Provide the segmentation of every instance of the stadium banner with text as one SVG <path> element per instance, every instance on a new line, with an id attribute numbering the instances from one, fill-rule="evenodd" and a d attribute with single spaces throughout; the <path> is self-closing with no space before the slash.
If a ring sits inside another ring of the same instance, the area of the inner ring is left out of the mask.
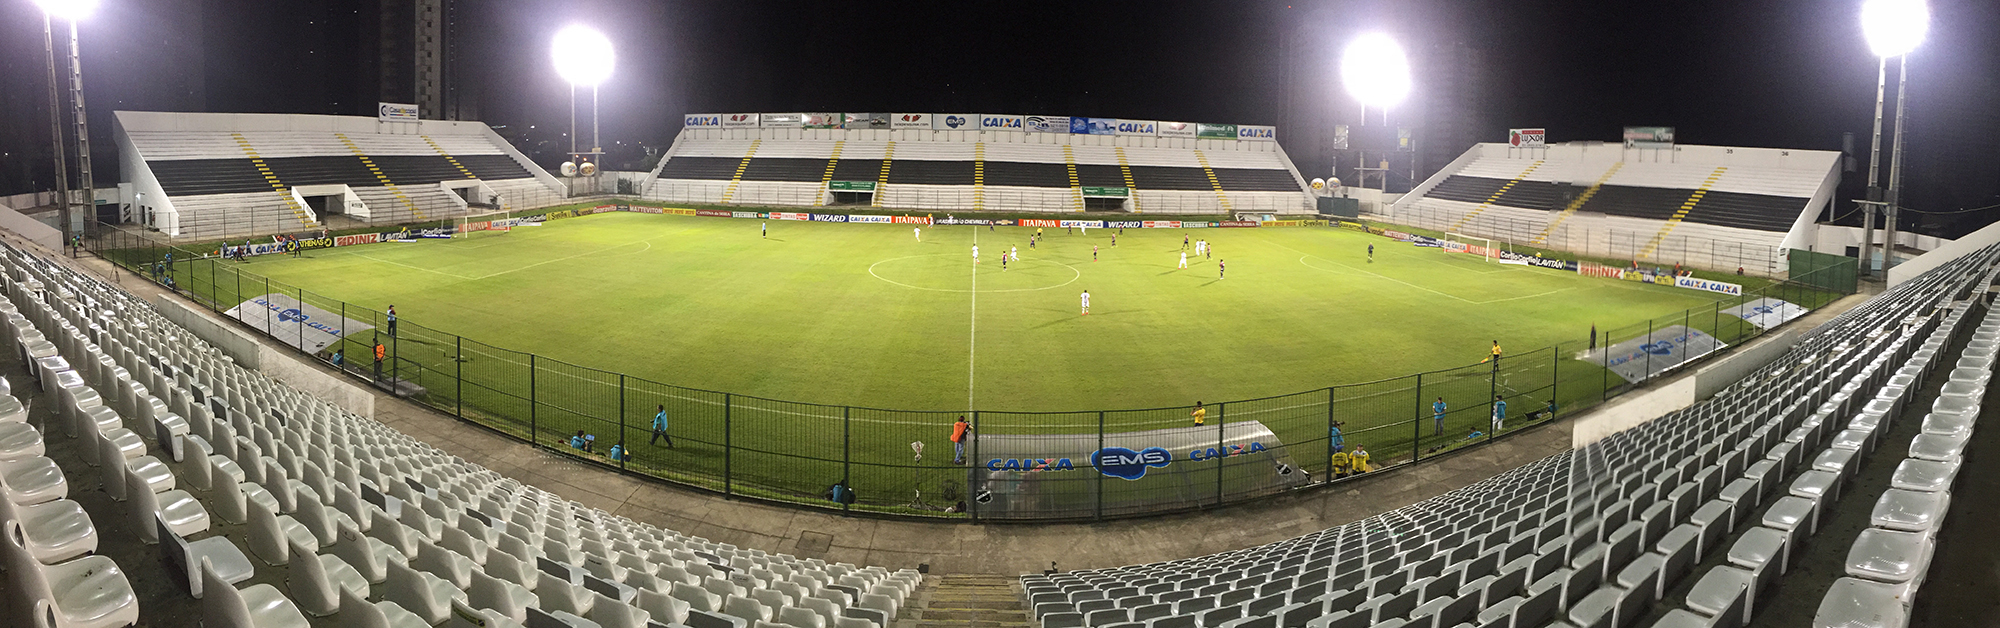
<path id="1" fill-rule="evenodd" d="M 725 114 L 722 123 L 722 128 L 755 128 L 760 126 L 760 115 L 753 113 L 741 113 L 737 114 Z"/>
<path id="2" fill-rule="evenodd" d="M 931 114 L 932 130 L 977 130 L 978 114 Z"/>
<path id="3" fill-rule="evenodd" d="M 659 208 L 661 213 L 686 216 L 693 216 L 698 215 L 698 210 L 682 208 Z M 644 208 L 640 208 L 640 211 L 644 211 Z"/>
<path id="4" fill-rule="evenodd" d="M 699 209 L 695 212 L 697 216 L 722 217 L 733 217 L 734 212 L 726 210 L 704 209 Z"/>
<path id="5" fill-rule="evenodd" d="M 722 114 L 689 114 L 684 117 L 684 128 L 722 128 Z"/>
<path id="6" fill-rule="evenodd" d="M 1104 514 L 1169 510 L 1211 503 L 1218 489 L 1232 499 L 1279 493 L 1311 482 L 1279 438 L 1258 420 L 1237 419 L 1212 427 L 1182 427 L 1118 433 L 1020 434 L 978 433 L 975 448 L 981 459 L 973 461 L 971 481 L 983 517 L 998 519 L 1025 519 L 1091 516 L 1101 508 Z"/>
<path id="7" fill-rule="evenodd" d="M 920 129 L 927 130 L 932 128 L 932 114 L 922 113 L 898 113 L 892 115 L 890 127 L 894 129 Z"/>
<path id="8" fill-rule="evenodd" d="M 760 126 L 767 128 L 802 128 L 805 113 L 765 113 L 760 115 Z"/>
<path id="9" fill-rule="evenodd" d="M 1693 360 L 1726 347 L 1721 341 L 1703 332 L 1681 325 L 1672 325 L 1654 331 L 1650 334 L 1590 351 L 1584 360 L 1603 366 L 1630 382 L 1638 383 Z"/>
<path id="10" fill-rule="evenodd" d="M 1604 278 L 1621 278 L 1625 269 L 1595 263 L 1595 262 L 1584 261 L 1579 263 L 1578 272 L 1583 275 Z"/>
<path id="11" fill-rule="evenodd" d="M 922 224 L 926 225 L 931 223 L 931 219 L 926 216 L 893 216 L 892 222 L 900 224 Z"/>
<path id="12" fill-rule="evenodd" d="M 1122 187 L 1110 187 L 1082 186 L 1081 191 L 1082 195 L 1087 198 L 1130 198 L 1130 188 Z"/>
<path id="13" fill-rule="evenodd" d="M 847 113 L 844 117 L 843 129 L 891 129 L 891 113 Z"/>
<path id="14" fill-rule="evenodd" d="M 811 220 L 811 214 L 807 213 L 785 212 L 771 212 L 768 217 L 772 220 L 805 221 Z"/>
<path id="15" fill-rule="evenodd" d="M 1117 119 L 1115 129 L 1116 135 L 1125 135 L 1148 136 L 1158 135 L 1158 123 L 1150 120 L 1139 120 Z"/>
<path id="16" fill-rule="evenodd" d="M 889 223 L 894 222 L 891 216 L 881 215 L 860 215 L 849 215 L 846 222 L 853 223 Z"/>
<path id="17" fill-rule="evenodd" d="M 875 190 L 876 182 L 872 181 L 828 181 L 828 189 L 836 191 L 871 191 Z"/>
<path id="18" fill-rule="evenodd" d="M 1181 122 L 1167 122 L 1163 121 L 1158 123 L 1158 135 L 1164 137 L 1171 137 L 1192 138 L 1197 137 L 1198 129 L 1196 124 Z"/>
<path id="19" fill-rule="evenodd" d="M 1546 268 L 1568 272 L 1577 272 L 1577 262 L 1565 260 L 1544 258 L 1537 255 L 1528 255 L 1507 251 L 1502 251 L 1498 253 L 1501 263 L 1509 263 Z"/>
<path id="20" fill-rule="evenodd" d="M 982 114 L 980 118 L 980 130 L 989 130 L 1021 131 L 1025 129 L 1024 116 L 1012 115 Z"/>
<path id="21" fill-rule="evenodd" d="M 933 225 L 964 225 L 985 226 L 998 224 L 996 221 L 987 219 L 958 219 L 950 217 L 944 219 L 937 219 L 933 221 Z"/>
<path id="22" fill-rule="evenodd" d="M 1771 329 L 1802 316 L 1809 311 L 1805 308 L 1786 301 L 1770 298 L 1761 298 L 1745 302 L 1738 306 L 1722 310 L 1722 314 L 1738 317 L 1762 329 Z"/>
<path id="23" fill-rule="evenodd" d="M 1241 140 L 1262 141 L 1275 141 L 1276 130 L 1275 126 L 1257 125 L 1238 125 L 1236 137 Z"/>
<path id="24" fill-rule="evenodd" d="M 1675 278 L 1674 285 L 1678 287 L 1719 293 L 1732 296 L 1741 296 L 1743 287 L 1737 284 L 1696 278 L 1691 276 L 1680 276 Z"/>
<path id="25" fill-rule="evenodd" d="M 1237 139 L 1237 125 L 1227 124 L 1198 123 L 1196 131 L 1196 137 L 1207 139 Z"/>
<path id="26" fill-rule="evenodd" d="M 1070 118 L 1065 116 L 1026 116 L 1024 120 L 1025 130 L 1032 133 L 1070 133 Z"/>
<path id="27" fill-rule="evenodd" d="M 1145 225 L 1143 221 L 1106 221 L 1107 228 L 1144 228 Z"/>
<path id="28" fill-rule="evenodd" d="M 1029 227 L 1045 227 L 1050 228 L 1061 227 L 1060 220 L 1037 219 L 1020 219 L 1018 222 L 1020 226 Z"/>
<path id="29" fill-rule="evenodd" d="M 1143 221 L 1144 228 L 1180 228 L 1183 224 L 1179 221 Z"/>
<path id="30" fill-rule="evenodd" d="M 1546 146 L 1546 140 L 1545 129 L 1535 128 L 1517 128 L 1509 130 L 1509 146 L 1520 148 L 1536 148 Z"/>
<path id="31" fill-rule="evenodd" d="M 1623 129 L 1622 137 L 1625 148 L 1660 149 L 1673 148 L 1675 143 L 1675 129 L 1671 127 L 1634 127 L 1628 126 Z"/>
<path id="32" fill-rule="evenodd" d="M 847 222 L 847 216 L 842 214 L 811 214 L 811 220 L 821 222 Z"/>
<path id="33" fill-rule="evenodd" d="M 826 112 L 818 113 L 809 112 L 801 114 L 801 127 L 811 129 L 829 129 L 840 128 L 843 120 L 841 113 Z"/>
<path id="34" fill-rule="evenodd" d="M 223 313 L 274 339 L 287 343 L 307 353 L 316 353 L 347 336 L 375 328 L 361 321 L 346 318 L 314 306 L 302 303 L 294 296 L 274 293 L 251 298 Z"/>
<path id="35" fill-rule="evenodd" d="M 1219 226 L 1227 228 L 1236 228 L 1257 227 L 1261 226 L 1261 221 L 1250 221 L 1228 220 L 1226 221 L 1220 221 Z"/>
<path id="36" fill-rule="evenodd" d="M 1096 220 L 1060 220 L 1060 226 L 1067 228 L 1103 228 L 1105 222 Z"/>
<path id="37" fill-rule="evenodd" d="M 1069 132 L 1073 134 L 1092 135 L 1116 135 L 1118 120 L 1105 118 L 1070 117 Z"/>
<path id="38" fill-rule="evenodd" d="M 1180 228 L 1204 228 L 1213 227 L 1212 223 L 1205 221 L 1181 221 L 1179 224 Z"/>
<path id="39" fill-rule="evenodd" d="M 378 121 L 385 122 L 416 122 L 420 121 L 419 109 L 417 105 L 413 104 L 378 102 Z"/>
<path id="40" fill-rule="evenodd" d="M 731 218 L 745 218 L 754 219 L 763 218 L 764 214 L 757 212 L 748 212 L 736 211 L 731 213 Z"/>
<path id="41" fill-rule="evenodd" d="M 1299 227 L 1308 225 L 1308 221 L 1302 220 L 1276 220 L 1272 221 L 1263 221 L 1263 226 L 1272 227 Z"/>

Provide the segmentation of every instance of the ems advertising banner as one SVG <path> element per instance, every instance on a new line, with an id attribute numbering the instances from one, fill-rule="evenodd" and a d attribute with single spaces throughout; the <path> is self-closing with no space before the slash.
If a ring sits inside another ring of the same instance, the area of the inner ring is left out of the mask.
<path id="1" fill-rule="evenodd" d="M 803 128 L 824 129 L 840 128 L 843 120 L 842 113 L 801 113 L 802 119 L 801 125 Z"/>
<path id="2" fill-rule="evenodd" d="M 384 122 L 419 122 L 419 110 L 417 105 L 410 104 L 378 102 L 378 120 Z"/>
<path id="3" fill-rule="evenodd" d="M 740 113 L 738 114 L 724 114 L 722 122 L 723 128 L 755 128 L 760 126 L 760 118 L 759 114 L 751 113 Z"/>
<path id="4" fill-rule="evenodd" d="M 980 130 L 996 130 L 1021 131 L 1025 129 L 1024 116 L 1012 115 L 982 114 L 980 118 Z"/>
<path id="5" fill-rule="evenodd" d="M 1236 137 L 1241 140 L 1264 141 L 1275 141 L 1275 126 L 1249 125 L 1238 125 Z"/>
<path id="6" fill-rule="evenodd" d="M 976 130 L 979 118 L 978 114 L 931 114 L 932 130 Z"/>
<path id="7" fill-rule="evenodd" d="M 260 332 L 309 353 L 316 353 L 346 336 L 370 330 L 374 327 L 357 320 L 349 319 L 308 304 L 303 304 L 293 296 L 273 293 L 251 298 L 224 312 L 229 316 Z"/>
<path id="8" fill-rule="evenodd" d="M 1630 382 L 1637 383 L 1725 347 L 1719 340 L 1701 331 L 1679 325 L 1674 325 L 1655 330 L 1649 335 L 1639 337 L 1589 352 L 1585 360 L 1605 367 Z"/>
<path id="9" fill-rule="evenodd" d="M 1102 135 L 1115 135 L 1118 123 L 1117 119 L 1101 118 L 1070 117 L 1069 132 L 1073 134 Z"/>
<path id="10" fill-rule="evenodd" d="M 765 128 L 801 128 L 804 114 L 798 113 L 761 113 L 760 125 Z"/>
<path id="11" fill-rule="evenodd" d="M 1545 146 L 1545 129 L 1535 128 L 1518 128 L 1509 130 L 1509 146 L 1532 148 Z"/>
<path id="12" fill-rule="evenodd" d="M 689 114 L 684 117 L 684 128 L 722 128 L 722 114 Z"/>
<path id="13" fill-rule="evenodd" d="M 932 128 L 932 114 L 924 113 L 898 113 L 891 116 L 891 129 L 922 129 L 927 130 Z"/>
<path id="14" fill-rule="evenodd" d="M 1025 131 L 1039 133 L 1070 133 L 1070 118 L 1063 116 L 1025 116 Z"/>
<path id="15" fill-rule="evenodd" d="M 1181 122 L 1163 122 L 1158 122 L 1158 135 L 1164 137 L 1177 137 L 1190 138 L 1197 137 L 1197 124 Z"/>
<path id="16" fill-rule="evenodd" d="M 1158 122 L 1146 120 L 1134 120 L 1118 119 L 1115 124 L 1116 135 L 1129 135 L 1150 136 L 1158 134 Z"/>
<path id="17" fill-rule="evenodd" d="M 991 518 L 1036 518 L 1095 515 L 1101 506 L 1104 515 L 1175 509 L 1214 502 L 1219 487 L 1226 500 L 1282 492 L 1310 481 L 1270 429 L 1255 420 L 1231 420 L 1219 425 L 1104 434 L 1021 434 L 978 434 L 973 445 L 972 492 L 981 515 Z"/>
<path id="18" fill-rule="evenodd" d="M 1657 149 L 1672 148 L 1674 144 L 1674 127 L 1624 127 L 1622 138 L 1625 148 L 1638 148 Z"/>
<path id="19" fill-rule="evenodd" d="M 1232 124 L 1222 124 L 1200 123 L 1196 126 L 1196 136 L 1205 139 L 1237 139 L 1237 126 Z"/>
<path id="20" fill-rule="evenodd" d="M 1809 311 L 1800 306 L 1783 300 L 1768 298 L 1759 298 L 1722 311 L 1723 314 L 1739 317 L 1762 329 L 1771 329 L 1804 315 Z"/>

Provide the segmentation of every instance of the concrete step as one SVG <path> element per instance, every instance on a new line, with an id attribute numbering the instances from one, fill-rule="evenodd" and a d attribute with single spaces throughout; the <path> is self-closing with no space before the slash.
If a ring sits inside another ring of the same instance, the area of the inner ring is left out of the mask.
<path id="1" fill-rule="evenodd" d="M 1021 596 L 1017 579 L 1005 576 L 983 575 L 934 575 L 926 580 L 914 597 L 904 620 L 897 622 L 897 628 L 1032 628 L 1035 624 Z"/>

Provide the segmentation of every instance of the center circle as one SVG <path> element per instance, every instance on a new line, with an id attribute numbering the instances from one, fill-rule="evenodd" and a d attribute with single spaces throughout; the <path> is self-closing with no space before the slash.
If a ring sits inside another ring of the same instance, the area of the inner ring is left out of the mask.
<path id="1" fill-rule="evenodd" d="M 876 262 L 868 267 L 869 274 L 879 280 L 900 287 L 926 291 L 968 293 L 974 292 L 973 272 L 977 272 L 977 293 L 1029 292 L 1059 288 L 1078 281 L 1082 273 L 1074 267 L 1060 262 L 1030 258 L 1011 260 L 1003 267 L 997 256 L 990 255 L 975 266 L 969 256 L 931 254 L 891 258 Z"/>

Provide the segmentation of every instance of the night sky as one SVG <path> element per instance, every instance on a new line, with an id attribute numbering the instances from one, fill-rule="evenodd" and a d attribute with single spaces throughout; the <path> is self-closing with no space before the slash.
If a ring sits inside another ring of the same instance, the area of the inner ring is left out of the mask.
<path id="1" fill-rule="evenodd" d="M 1681 143 L 1838 150 L 1847 131 L 1865 160 L 1876 65 L 1860 36 L 1859 0 L 1639 3 L 1578 0 L 1373 0 L 1104 3 L 1054 2 L 874 3 L 603 0 L 455 0 L 463 92 L 476 100 L 482 118 L 510 135 L 561 144 L 569 93 L 548 63 L 547 41 L 557 28 L 576 21 L 603 29 L 619 49 L 618 69 L 602 91 L 605 141 L 636 166 L 640 147 L 669 145 L 684 113 L 772 111 L 1001 112 L 1280 125 L 1279 138 L 1304 172 L 1324 172 L 1329 156 L 1309 142 L 1333 124 L 1356 124 L 1360 108 L 1337 85 L 1338 52 L 1348 39 L 1369 29 L 1389 32 L 1410 50 L 1418 82 L 1409 100 L 1390 111 L 1391 123 L 1427 128 L 1467 127 L 1465 141 L 1502 141 L 1507 127 L 1547 127 L 1551 141 L 1616 140 L 1621 125 L 1674 125 Z M 370 2 L 105 0 L 83 27 L 86 85 L 99 157 L 109 161 L 111 109 L 367 114 L 379 96 L 367 72 Z M 2000 3 L 1984 0 L 1933 0 L 1932 34 L 1912 56 L 1906 206 L 1934 212 L 2000 203 Z M 0 0 L 0 156 L 0 194 L 47 187 L 47 102 L 38 11 L 26 0 Z M 2000 218 L 2000 212 L 1926 217 L 1924 230 L 1955 232 Z M 1429 146 L 1442 164 L 1465 147 Z"/>

